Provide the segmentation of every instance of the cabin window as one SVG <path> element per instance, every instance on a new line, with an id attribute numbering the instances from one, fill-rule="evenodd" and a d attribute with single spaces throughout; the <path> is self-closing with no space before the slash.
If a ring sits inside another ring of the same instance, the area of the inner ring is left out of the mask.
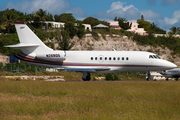
<path id="1" fill-rule="evenodd" d="M 105 60 L 107 60 L 107 57 L 105 57 Z"/>
<path id="2" fill-rule="evenodd" d="M 128 56 L 127 58 L 126 56 L 126 60 L 129 60 Z"/>
<path id="3" fill-rule="evenodd" d="M 122 60 L 124 60 L 124 57 L 122 57 Z"/>
<path id="4" fill-rule="evenodd" d="M 120 57 L 118 57 L 117 60 L 120 60 Z"/>
<path id="5" fill-rule="evenodd" d="M 100 60 L 102 60 L 102 57 L 100 57 Z"/>
<path id="6" fill-rule="evenodd" d="M 93 57 L 91 57 L 91 60 L 93 60 Z"/>
<path id="7" fill-rule="evenodd" d="M 116 60 L 115 56 L 113 59 L 114 60 Z"/>
<path id="8" fill-rule="evenodd" d="M 97 57 L 95 57 L 95 60 L 97 60 Z"/>
<path id="9" fill-rule="evenodd" d="M 109 60 L 111 60 L 111 57 L 109 57 Z"/>

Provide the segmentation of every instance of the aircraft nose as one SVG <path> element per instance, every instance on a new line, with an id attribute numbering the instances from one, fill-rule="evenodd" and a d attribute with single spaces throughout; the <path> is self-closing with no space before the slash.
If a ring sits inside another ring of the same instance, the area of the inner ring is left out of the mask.
<path id="1" fill-rule="evenodd" d="M 167 60 L 168 64 L 167 62 L 167 67 L 171 69 L 174 68 L 176 68 L 178 66 L 173 63 L 168 61 Z"/>

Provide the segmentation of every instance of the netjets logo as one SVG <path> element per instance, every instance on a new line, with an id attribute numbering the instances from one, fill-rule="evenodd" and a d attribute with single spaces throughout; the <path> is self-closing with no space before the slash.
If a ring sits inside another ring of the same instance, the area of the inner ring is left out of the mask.
<path id="1" fill-rule="evenodd" d="M 52 57 L 50 58 L 56 57 L 60 57 L 60 54 L 46 54 L 46 57 Z"/>
<path id="2" fill-rule="evenodd" d="M 20 29 L 24 29 L 26 27 L 20 27 Z"/>

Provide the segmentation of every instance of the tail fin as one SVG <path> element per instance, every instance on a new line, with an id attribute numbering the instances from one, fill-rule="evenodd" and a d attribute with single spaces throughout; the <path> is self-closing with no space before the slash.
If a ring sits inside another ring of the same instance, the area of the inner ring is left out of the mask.
<path id="1" fill-rule="evenodd" d="M 27 54 L 36 53 L 38 52 L 39 53 L 47 52 L 52 51 L 54 50 L 50 48 L 45 45 L 33 32 L 24 22 L 15 22 L 15 25 L 17 32 L 19 38 L 20 44 L 14 45 L 9 45 L 5 47 L 12 47 L 17 49 L 21 49 L 23 53 Z"/>

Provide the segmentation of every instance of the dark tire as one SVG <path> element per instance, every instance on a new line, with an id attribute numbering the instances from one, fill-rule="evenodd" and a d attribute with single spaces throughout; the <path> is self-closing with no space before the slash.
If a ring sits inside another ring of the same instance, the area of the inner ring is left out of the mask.
<path id="1" fill-rule="evenodd" d="M 82 78 L 84 82 L 85 81 L 90 81 L 91 80 L 90 73 L 87 73 L 89 74 L 85 77 L 87 78 Z"/>
<path id="2" fill-rule="evenodd" d="M 90 78 L 86 79 L 88 78 L 82 78 L 84 82 L 85 81 L 90 81 Z"/>
<path id="3" fill-rule="evenodd" d="M 90 81 L 91 79 L 91 77 L 90 76 L 86 76 L 86 78 L 82 78 L 84 82 L 85 81 Z"/>

